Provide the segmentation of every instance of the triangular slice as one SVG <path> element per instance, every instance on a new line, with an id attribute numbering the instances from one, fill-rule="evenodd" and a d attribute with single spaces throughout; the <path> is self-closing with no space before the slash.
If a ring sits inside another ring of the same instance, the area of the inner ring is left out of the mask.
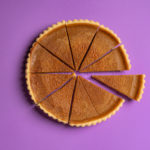
<path id="1" fill-rule="evenodd" d="M 67 82 L 73 75 L 57 74 L 31 74 L 31 73 L 27 75 L 27 82 L 28 88 L 32 97 L 32 98 L 36 104 L 37 103 L 39 102 L 47 96 L 52 92 Z"/>
<path id="2" fill-rule="evenodd" d="M 101 121 L 105 120 L 110 117 L 117 111 L 119 110 L 119 109 L 122 105 L 124 101 L 124 100 L 117 96 L 103 89 L 88 81 L 81 77 L 80 78 L 81 80 L 83 85 L 87 92 L 95 108 L 98 113 L 97 120 L 97 122 L 101 122 Z"/>
<path id="3" fill-rule="evenodd" d="M 145 75 L 113 75 L 97 76 L 96 75 L 91 77 L 97 80 L 114 89 L 123 94 L 132 99 L 134 99 L 138 101 L 141 99 L 143 92 L 144 84 L 145 80 L 144 79 Z"/>
<path id="4" fill-rule="evenodd" d="M 100 26 L 99 30 L 98 30 L 94 39 L 88 53 L 87 54 L 87 55 L 83 63 L 82 62 L 81 70 L 88 65 L 94 61 L 101 57 L 108 52 L 113 48 L 122 42 L 120 40 L 114 32 L 113 34 L 113 31 L 108 29 L 108 28 L 103 27 L 105 26 Z"/>
<path id="5" fill-rule="evenodd" d="M 74 87 L 75 83 L 75 76 L 71 81 L 64 86 L 64 87 L 57 91 L 53 94 L 45 99 L 45 100 L 40 103 L 39 104 L 40 108 L 44 110 L 47 114 L 55 119 L 58 119 L 56 120 L 61 121 L 65 123 L 68 123 L 69 114 L 70 110 L 71 103 L 73 92 Z"/>
<path id="6" fill-rule="evenodd" d="M 38 42 L 54 54 L 60 58 L 66 63 L 70 65 L 73 68 L 74 67 L 73 64 L 71 52 L 68 39 L 65 25 L 65 21 L 61 22 L 57 23 L 59 24 L 54 25 L 50 28 L 49 28 L 37 39 L 37 43 Z"/>
<path id="7" fill-rule="evenodd" d="M 72 72 L 72 69 L 71 69 L 62 62 L 56 58 L 56 57 L 52 55 L 46 50 L 37 43 L 35 43 L 32 48 L 29 56 L 28 63 L 27 65 L 29 66 L 27 71 L 30 72 L 34 73 L 35 72 Z"/>
<path id="8" fill-rule="evenodd" d="M 95 109 L 96 108 L 94 108 L 89 96 L 88 95 L 82 84 L 81 80 L 78 77 L 77 80 L 74 96 L 72 106 L 71 115 L 70 119 L 69 124 L 73 126 L 75 125 L 76 126 L 83 126 L 87 125 L 91 122 L 96 119 L 97 115 L 98 115 Z"/>
<path id="9" fill-rule="evenodd" d="M 125 49 L 124 48 L 122 44 L 121 46 L 113 50 L 102 58 L 96 62 L 91 65 L 90 65 L 86 68 L 80 71 L 81 72 L 92 72 L 109 71 L 118 71 L 129 70 L 131 67 L 128 57 L 128 56 Z"/>
<path id="10" fill-rule="evenodd" d="M 68 21 L 67 24 L 67 30 L 69 38 L 72 51 L 75 64 L 76 68 L 77 71 L 78 69 L 80 64 L 83 58 L 87 51 L 90 44 L 91 43 L 94 36 L 99 26 L 98 24 L 93 22 L 87 21 L 75 20 L 77 21 Z"/>

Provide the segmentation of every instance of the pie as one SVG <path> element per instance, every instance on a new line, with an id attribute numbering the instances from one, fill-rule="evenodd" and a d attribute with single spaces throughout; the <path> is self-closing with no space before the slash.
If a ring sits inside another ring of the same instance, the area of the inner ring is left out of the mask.
<path id="1" fill-rule="evenodd" d="M 59 22 L 46 30 L 39 36 L 33 44 L 27 59 L 26 70 L 26 75 L 27 87 L 32 99 L 37 107 L 38 106 L 52 118 L 71 126 L 81 127 L 95 125 L 96 123 L 104 121 L 109 118 L 118 111 L 124 102 L 124 99 L 96 85 L 92 82 L 94 79 L 98 82 L 102 82 L 113 89 L 130 98 L 139 101 L 142 97 L 144 85 L 144 75 L 114 75 L 104 76 L 99 73 L 103 71 L 119 71 L 130 70 L 131 67 L 129 59 L 125 49 L 121 42 L 120 38 L 111 30 L 96 22 L 87 20 L 75 20 L 66 22 L 65 21 Z M 86 72 L 90 73 L 91 78 L 90 81 L 84 78 L 86 76 Z M 93 75 L 95 72 L 100 72 L 96 75 Z"/>

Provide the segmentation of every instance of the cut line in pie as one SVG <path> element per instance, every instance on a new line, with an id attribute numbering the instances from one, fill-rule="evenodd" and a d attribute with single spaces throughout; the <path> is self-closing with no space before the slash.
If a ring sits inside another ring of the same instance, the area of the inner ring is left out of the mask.
<path id="1" fill-rule="evenodd" d="M 109 118 L 118 111 L 123 104 L 124 100 L 121 98 L 105 90 L 80 76 L 80 72 L 92 72 L 111 71 L 120 71 L 129 70 L 131 67 L 129 59 L 123 45 L 119 46 L 121 42 L 120 38 L 111 30 L 96 22 L 87 20 L 75 20 L 71 21 L 62 21 L 44 31 L 39 37 L 33 45 L 28 56 L 26 67 L 26 75 L 27 87 L 34 103 L 52 118 L 69 125 L 79 127 L 89 126 L 104 121 Z M 138 100 L 142 97 L 144 85 L 144 75 L 133 75 L 99 76 L 92 76 L 92 77 L 103 82 L 107 85 L 133 99 Z M 76 74 L 77 70 L 79 74 Z"/>

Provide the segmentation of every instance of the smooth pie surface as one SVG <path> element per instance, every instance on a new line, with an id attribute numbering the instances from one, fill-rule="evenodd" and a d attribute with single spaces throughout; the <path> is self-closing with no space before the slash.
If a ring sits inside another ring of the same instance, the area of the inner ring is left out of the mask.
<path id="1" fill-rule="evenodd" d="M 52 27 L 47 30 L 47 32 L 42 35 L 37 41 L 42 45 L 45 47 L 54 54 L 60 58 L 66 63 L 68 64 L 73 68 L 74 68 L 72 58 L 67 35 L 65 24 L 65 22 L 64 22 L 59 25 L 52 26 Z"/>
<path id="2" fill-rule="evenodd" d="M 140 100 L 141 96 L 143 92 L 144 84 L 144 79 L 145 75 L 118 75 L 112 76 L 114 75 L 97 76 L 96 75 L 91 77 L 93 78 L 101 82 L 102 82 L 106 85 L 118 91 L 123 94 L 132 99 L 139 100 Z"/>
<path id="3" fill-rule="evenodd" d="M 80 71 L 81 72 L 91 72 L 108 71 L 118 71 L 129 70 L 131 66 L 130 65 L 129 61 L 128 56 L 125 51 L 123 47 L 124 46 L 121 46 L 117 48 L 112 51 L 101 59 L 96 62 L 95 63 Z"/>
<path id="4" fill-rule="evenodd" d="M 86 52 L 87 51 L 90 44 L 91 43 L 94 36 L 97 30 L 97 29 L 99 26 L 94 24 L 86 23 L 77 23 L 71 22 L 73 23 L 67 23 L 67 29 L 69 37 L 71 47 L 72 51 L 75 64 L 76 68 L 77 71 L 78 69 L 80 64 Z"/>
<path id="5" fill-rule="evenodd" d="M 71 75 L 55 74 L 29 74 L 27 81 L 28 79 L 28 87 L 30 91 L 30 93 L 33 98 L 35 102 L 36 103 L 37 103 L 47 96 L 52 92 L 61 86 L 68 80 L 73 76 Z"/>
<path id="6" fill-rule="evenodd" d="M 69 114 L 70 108 L 73 92 L 74 87 L 75 83 L 75 76 L 73 79 L 62 88 L 57 91 L 53 94 L 48 97 L 43 101 L 40 103 L 39 104 L 41 109 L 42 109 L 47 113 L 49 113 L 47 114 L 55 119 L 57 118 L 59 121 L 63 121 L 64 123 L 68 123 Z"/>
<path id="7" fill-rule="evenodd" d="M 79 125 L 86 124 L 91 121 L 94 120 L 97 115 L 98 115 L 95 109 L 96 108 L 94 108 L 89 96 L 88 95 L 88 94 L 85 89 L 79 77 L 78 76 L 77 80 L 74 96 L 72 107 L 71 115 L 69 123 L 71 124 L 69 125 Z"/>
<path id="8" fill-rule="evenodd" d="M 124 100 L 117 96 L 99 87 L 94 84 L 83 78 L 81 78 L 81 80 L 91 100 L 95 108 L 98 113 L 98 116 L 97 117 L 99 121 L 105 120 L 106 119 L 116 112 L 122 105 L 124 101 Z"/>
<path id="9" fill-rule="evenodd" d="M 101 25 L 94 39 L 87 55 L 81 67 L 81 69 L 82 69 L 91 63 L 99 58 L 105 54 L 120 43 L 120 39 L 113 33 L 112 32 L 112 31 L 102 26 Z"/>
<path id="10" fill-rule="evenodd" d="M 37 43 L 35 43 L 31 49 L 29 60 L 29 67 L 28 71 L 33 73 L 36 72 L 72 72 L 72 70 L 62 62 L 52 55 L 45 49 L 42 47 Z"/>

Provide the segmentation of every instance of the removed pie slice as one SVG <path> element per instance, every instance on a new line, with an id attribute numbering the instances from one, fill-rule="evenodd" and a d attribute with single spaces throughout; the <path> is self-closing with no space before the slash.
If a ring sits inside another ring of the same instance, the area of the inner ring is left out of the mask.
<path id="1" fill-rule="evenodd" d="M 50 51 L 57 56 L 62 60 L 73 68 L 74 68 L 72 58 L 71 51 L 69 46 L 69 42 L 68 39 L 65 25 L 65 21 L 61 22 L 60 22 L 55 25 L 54 25 L 46 30 L 37 40 L 37 42 L 38 42 Z"/>
<path id="2" fill-rule="evenodd" d="M 103 89 L 88 81 L 83 78 L 80 77 L 83 85 L 87 92 L 95 108 L 98 113 L 97 119 L 98 118 L 97 122 L 100 122 L 107 119 L 107 118 L 111 117 L 111 115 L 115 114 L 115 112 L 119 110 L 119 109 L 122 105 L 124 101 L 124 100 L 117 96 Z"/>
<path id="3" fill-rule="evenodd" d="M 141 99 L 143 92 L 144 84 L 145 80 L 144 79 L 145 75 L 113 75 L 97 76 L 96 75 L 91 77 L 101 82 L 110 87 L 123 94 L 132 99 L 134 99 L 138 101 Z"/>
<path id="4" fill-rule="evenodd" d="M 96 32 L 99 26 L 99 24 L 92 21 L 84 20 L 76 20 L 72 21 L 68 21 L 67 24 L 67 30 L 70 42 L 71 49 L 73 54 L 73 58 L 75 63 L 76 70 L 78 70 L 80 63 L 81 65 L 82 60 L 84 57 Z"/>
<path id="5" fill-rule="evenodd" d="M 125 49 L 124 49 L 123 45 L 122 45 L 117 48 L 113 50 L 102 58 L 92 64 L 81 70 L 79 71 L 82 72 L 92 72 L 109 71 L 116 71 L 129 70 L 131 67 L 128 57 L 128 56 Z"/>
<path id="6" fill-rule="evenodd" d="M 71 114 L 70 121 L 69 119 L 69 124 L 73 126 L 81 126 L 90 125 L 90 123 L 97 119 L 98 118 L 96 118 L 98 114 L 97 113 L 95 109 L 96 108 L 94 108 L 89 96 L 88 95 L 88 94 L 84 88 L 84 87 L 79 77 L 78 76 L 77 81 L 75 91 L 73 99 Z"/>
<path id="7" fill-rule="evenodd" d="M 29 55 L 27 66 L 27 72 L 33 72 L 31 73 L 40 72 L 72 72 L 73 70 L 71 69 L 62 62 L 59 60 L 45 49 L 42 47 L 37 43 L 35 43 L 31 49 L 31 51 Z"/>
<path id="8" fill-rule="evenodd" d="M 97 32 L 95 37 L 89 50 L 89 52 L 88 52 L 86 57 L 85 58 L 85 59 L 82 64 L 81 69 L 81 70 L 88 65 L 96 60 L 101 57 L 108 52 L 113 48 L 122 42 L 120 40 L 115 33 L 112 32 L 114 31 L 107 29 L 109 28 L 105 28 L 102 24 Z"/>
<path id="9" fill-rule="evenodd" d="M 35 103 L 38 103 L 39 102 L 47 96 L 52 92 L 64 84 L 72 77 L 73 77 L 73 75 L 57 74 L 34 74 L 28 73 L 27 76 L 27 82 L 28 88 L 30 92 L 30 94 Z"/>
<path id="10" fill-rule="evenodd" d="M 62 88 L 57 91 L 53 94 L 48 97 L 43 101 L 40 103 L 39 104 L 40 108 L 50 116 L 57 120 L 62 122 L 64 123 L 68 123 L 70 109 L 71 103 L 73 92 L 73 91 L 75 84 L 75 77 L 70 81 Z"/>

